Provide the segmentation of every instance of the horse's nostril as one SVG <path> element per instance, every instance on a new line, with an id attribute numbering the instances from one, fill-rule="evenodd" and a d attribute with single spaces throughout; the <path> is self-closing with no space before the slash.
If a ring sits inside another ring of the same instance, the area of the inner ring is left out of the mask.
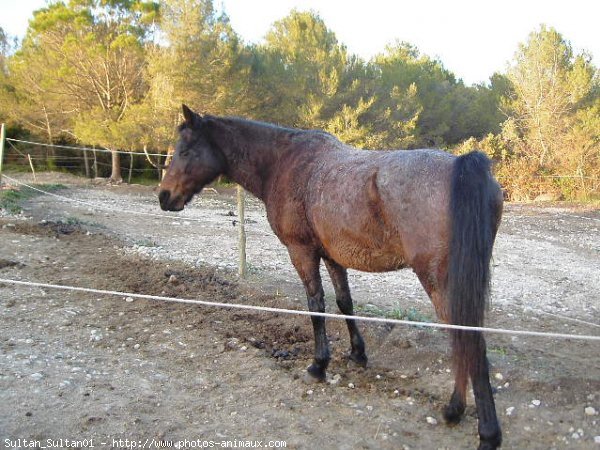
<path id="1" fill-rule="evenodd" d="M 170 196 L 170 192 L 166 190 L 162 190 L 159 194 L 159 201 L 161 205 L 161 206 L 165 206 L 168 201 Z"/>

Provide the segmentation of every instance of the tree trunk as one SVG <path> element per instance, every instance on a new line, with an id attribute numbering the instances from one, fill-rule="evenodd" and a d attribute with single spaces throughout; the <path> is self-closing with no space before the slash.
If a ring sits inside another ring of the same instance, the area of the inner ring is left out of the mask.
<path id="1" fill-rule="evenodd" d="M 53 142 L 53 135 L 47 111 L 45 105 L 42 106 L 45 118 L 46 130 L 48 140 L 48 144 L 50 144 L 46 149 L 46 153 L 47 167 L 51 170 L 56 170 L 57 166 L 56 165 L 56 152 L 54 147 L 52 146 Z"/>
<path id="2" fill-rule="evenodd" d="M 112 182 L 121 183 L 122 179 L 120 161 L 121 160 L 120 155 L 117 151 L 113 150 L 111 154 L 112 156 L 112 170 L 111 174 L 110 179 Z"/>

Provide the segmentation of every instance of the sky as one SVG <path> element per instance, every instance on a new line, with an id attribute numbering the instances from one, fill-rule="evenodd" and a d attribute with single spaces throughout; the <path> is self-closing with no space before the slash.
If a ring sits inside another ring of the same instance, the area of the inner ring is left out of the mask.
<path id="1" fill-rule="evenodd" d="M 422 53 L 441 60 L 446 67 L 467 84 L 486 82 L 494 72 L 505 71 L 520 43 L 525 42 L 529 34 L 543 24 L 556 28 L 571 44 L 577 54 L 583 50 L 591 54 L 596 67 L 600 66 L 600 0 L 497 0 L 493 2 L 482 0 L 455 0 L 449 1 L 409 0 L 214 0 L 215 6 L 224 8 L 234 29 L 247 42 L 260 42 L 273 22 L 285 17 L 293 8 L 317 12 L 349 51 L 368 59 L 384 50 L 386 45 L 398 41 L 406 41 L 416 46 Z M 22 37 L 34 10 L 46 5 L 46 0 L 0 0 L 0 26 L 10 35 Z"/>

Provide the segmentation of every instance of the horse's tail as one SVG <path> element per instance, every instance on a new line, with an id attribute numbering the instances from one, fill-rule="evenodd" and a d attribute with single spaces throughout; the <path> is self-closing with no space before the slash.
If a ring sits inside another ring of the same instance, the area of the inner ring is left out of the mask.
<path id="1" fill-rule="evenodd" d="M 448 268 L 448 294 L 450 317 L 453 324 L 472 326 L 482 326 L 488 301 L 490 284 L 490 263 L 495 236 L 500 218 L 502 205 L 501 190 L 491 174 L 491 161 L 481 152 L 471 152 L 456 159 L 453 168 L 451 183 L 450 214 L 451 218 L 451 232 Z M 453 330 L 452 337 L 454 362 L 460 372 L 467 377 L 475 368 L 472 364 L 482 364 L 482 348 L 485 344 L 480 332 Z"/>

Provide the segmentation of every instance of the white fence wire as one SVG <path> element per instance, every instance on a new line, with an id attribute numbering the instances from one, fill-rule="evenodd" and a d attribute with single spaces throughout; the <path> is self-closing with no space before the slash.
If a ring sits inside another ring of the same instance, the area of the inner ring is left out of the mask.
<path id="1" fill-rule="evenodd" d="M 282 314 L 292 314 L 304 316 L 314 316 L 335 319 L 353 319 L 362 321 L 443 329 L 453 329 L 486 332 L 491 333 L 566 339 L 594 341 L 600 341 L 600 336 L 571 334 L 485 327 L 472 327 L 431 322 L 416 322 L 405 320 L 385 318 L 313 312 L 260 306 L 187 299 L 95 289 L 6 279 L 0 279 L 0 283 L 52 289 L 57 289 L 136 298 L 161 301 L 183 303 L 214 307 L 241 309 Z M 109 213 L 117 213 L 112 207 L 100 204 L 83 201 L 46 191 L 13 178 L 4 174 L 4 178 L 14 183 L 41 193 L 75 205 Z M 173 220 L 184 220 L 202 222 L 202 219 L 190 217 L 130 210 L 125 212 L 130 214 L 149 217 L 163 218 Z M 35 145 L 50 146 L 68 149 L 111 152 L 111 150 L 95 149 L 90 148 L 45 144 L 22 140 L 12 139 L 5 140 Z M 590 326 L 600 327 L 598 324 L 542 311 L 535 311 Z M 600 221 L 600 219 L 572 214 L 558 213 L 560 215 L 596 221 Z M 125 152 L 118 153 L 145 155 L 145 153 Z M 163 154 L 148 154 L 152 156 L 166 156 Z M 266 235 L 271 235 L 257 229 L 257 232 Z"/>
<path id="2" fill-rule="evenodd" d="M 105 295 L 136 298 L 147 300 L 190 304 L 211 307 L 226 308 L 282 314 L 319 317 L 342 320 L 352 319 L 361 321 L 418 327 L 454 330 L 460 330 L 501 334 L 577 340 L 600 341 L 600 336 L 531 331 L 527 330 L 515 330 L 499 328 L 466 326 L 431 322 L 418 322 L 406 320 L 375 317 L 338 314 L 298 310 L 232 303 L 215 302 L 202 300 L 171 297 L 106 290 L 24 281 L 0 278 L 0 283 L 51 289 L 91 293 Z"/>

